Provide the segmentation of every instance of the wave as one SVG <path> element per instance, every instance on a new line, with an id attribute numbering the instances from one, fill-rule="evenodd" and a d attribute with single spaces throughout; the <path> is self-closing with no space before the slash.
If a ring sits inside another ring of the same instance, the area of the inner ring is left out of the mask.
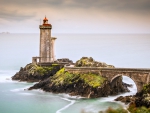
<path id="1" fill-rule="evenodd" d="M 33 93 L 19 93 L 19 94 L 28 96 L 35 95 Z"/>
<path id="2" fill-rule="evenodd" d="M 64 93 L 59 93 L 61 94 L 57 94 L 61 97 L 71 99 L 76 99 L 74 100 L 80 99 L 84 99 L 86 97 L 82 97 L 78 95 L 76 96 L 72 96 L 68 94 Z"/>
<path id="3" fill-rule="evenodd" d="M 11 77 L 18 71 L 16 70 L 0 70 L 0 83 L 4 83 L 8 82 L 7 83 L 11 82 L 15 82 L 17 81 L 12 81 Z"/>
<path id="4" fill-rule="evenodd" d="M 26 90 L 33 85 L 28 86 L 30 85 L 27 86 L 23 88 L 18 88 L 10 90 L 10 91 L 14 92 L 18 92 Z"/>
<path id="5" fill-rule="evenodd" d="M 75 100 L 70 100 L 66 98 L 61 98 L 61 99 L 71 102 L 71 103 L 56 111 L 56 113 L 62 113 L 60 112 L 66 109 L 75 103 Z"/>

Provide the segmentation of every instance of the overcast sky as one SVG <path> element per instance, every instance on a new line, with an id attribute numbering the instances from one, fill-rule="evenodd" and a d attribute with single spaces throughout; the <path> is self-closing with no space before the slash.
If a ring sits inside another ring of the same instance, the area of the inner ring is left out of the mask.
<path id="1" fill-rule="evenodd" d="M 43 19 L 46 15 L 49 21 L 53 27 L 52 32 L 55 33 L 100 33 L 104 34 L 109 33 L 129 33 L 127 34 L 136 33 L 146 33 L 150 34 L 150 0 L 0 0 L 0 32 L 5 32 L 7 31 L 13 33 L 39 33 L 39 28 L 40 20 L 41 18 L 41 24 Z"/>

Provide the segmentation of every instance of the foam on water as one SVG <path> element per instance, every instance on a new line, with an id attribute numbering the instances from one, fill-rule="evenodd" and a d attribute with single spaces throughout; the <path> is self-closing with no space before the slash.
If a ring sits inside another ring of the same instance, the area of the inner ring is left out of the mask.
<path id="1" fill-rule="evenodd" d="M 60 109 L 55 112 L 58 113 L 62 113 L 60 112 L 66 109 L 75 103 L 75 100 L 70 100 L 66 98 L 60 98 L 62 99 L 70 102 L 71 103 L 67 105 Z"/>
<path id="2" fill-rule="evenodd" d="M 27 89 L 33 85 L 29 85 L 31 86 L 27 86 L 23 88 L 18 88 L 10 90 L 10 91 L 14 92 L 18 92 L 23 91 Z"/>
<path id="3" fill-rule="evenodd" d="M 0 70 L 0 83 L 7 83 L 11 82 L 15 82 L 17 81 L 12 81 L 11 77 L 18 71 L 16 70 L 8 70 L 10 71 L 6 70 L 8 71 L 4 70 Z"/>
<path id="4" fill-rule="evenodd" d="M 28 96 L 35 95 L 33 93 L 19 93 L 19 94 Z"/>
<path id="5" fill-rule="evenodd" d="M 76 99 L 75 100 L 84 98 L 86 97 L 82 97 L 78 95 L 76 96 L 72 96 L 68 94 L 62 93 L 64 94 L 57 94 L 60 96 L 64 98 L 72 99 Z"/>
<path id="6" fill-rule="evenodd" d="M 121 93 L 115 96 L 111 96 L 105 97 L 99 100 L 102 101 L 106 101 L 104 102 L 111 101 L 115 101 L 113 100 L 120 96 L 134 95 L 136 94 L 137 90 L 137 88 L 133 80 L 128 77 L 124 76 L 123 77 L 123 82 L 134 85 L 132 87 L 128 87 L 128 88 L 130 91 L 131 92 Z"/>

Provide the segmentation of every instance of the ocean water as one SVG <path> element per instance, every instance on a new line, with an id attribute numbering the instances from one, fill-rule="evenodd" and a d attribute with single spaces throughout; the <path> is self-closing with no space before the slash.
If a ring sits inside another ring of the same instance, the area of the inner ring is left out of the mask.
<path id="1" fill-rule="evenodd" d="M 32 56 L 38 56 L 39 52 L 39 34 L 0 34 L 0 113 L 82 113 L 84 110 L 84 113 L 97 113 L 110 107 L 115 108 L 121 107 L 125 107 L 124 103 L 112 101 L 117 97 L 121 95 L 131 95 L 135 94 L 137 90 L 134 82 L 129 78 L 124 76 L 123 79 L 124 82 L 135 85 L 131 88 L 130 87 L 131 92 L 127 93 L 120 94 L 115 96 L 104 97 L 95 99 L 88 99 L 77 96 L 72 97 L 66 94 L 54 94 L 37 90 L 28 91 L 27 88 L 31 86 L 36 83 L 30 83 L 14 81 L 11 80 L 11 76 L 13 76 L 19 70 L 21 66 L 24 67 L 28 63 L 32 62 Z M 135 35 L 137 34 L 131 35 L 127 35 L 123 34 L 117 35 L 111 35 L 89 34 L 52 34 L 57 37 L 55 46 L 55 50 L 56 58 L 68 58 L 74 61 L 74 62 L 79 59 L 83 56 L 93 57 L 95 60 L 103 62 L 114 65 L 115 67 L 150 68 L 150 35 Z"/>

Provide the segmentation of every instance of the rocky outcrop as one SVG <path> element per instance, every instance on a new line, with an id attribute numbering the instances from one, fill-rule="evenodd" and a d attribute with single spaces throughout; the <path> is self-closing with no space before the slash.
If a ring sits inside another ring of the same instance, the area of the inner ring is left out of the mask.
<path id="1" fill-rule="evenodd" d="M 12 78 L 14 80 L 24 81 L 31 82 L 40 82 L 29 88 L 29 90 L 36 89 L 41 89 L 48 92 L 59 93 L 66 93 L 74 96 L 78 95 L 89 98 L 105 97 L 111 95 L 115 95 L 120 93 L 127 92 L 129 91 L 126 84 L 122 82 L 122 77 L 118 77 L 113 83 L 113 84 L 104 77 L 98 73 L 89 72 L 87 73 L 70 73 L 69 71 L 65 71 L 65 68 L 63 68 L 64 61 L 65 62 L 65 66 L 67 61 L 67 64 L 73 64 L 71 60 L 67 59 L 58 59 L 57 61 L 61 63 L 62 65 L 58 65 L 60 63 L 55 64 L 53 64 L 50 66 L 39 66 L 34 64 L 30 64 L 26 65 L 23 69 L 22 67 L 19 72 L 15 74 Z M 98 62 L 93 60 L 93 58 L 83 57 L 81 59 L 76 62 L 75 66 L 78 67 L 105 67 L 114 68 L 114 66 L 110 65 L 108 65 L 105 63 Z"/>
<path id="2" fill-rule="evenodd" d="M 150 82 L 149 84 L 145 84 L 143 87 L 143 90 L 135 95 L 136 98 L 135 103 L 136 107 L 139 107 L 144 106 L 148 108 L 150 108 Z"/>
<path id="3" fill-rule="evenodd" d="M 55 64 L 54 64 L 50 66 L 44 67 L 40 66 L 30 63 L 31 64 L 27 64 L 24 68 L 21 67 L 19 72 L 16 73 L 12 78 L 12 80 L 26 81 L 29 82 L 38 82 L 46 79 L 51 76 L 52 76 L 59 70 L 63 67 L 63 66 Z"/>
<path id="4" fill-rule="evenodd" d="M 114 66 L 113 65 L 109 65 L 103 62 L 100 62 L 96 61 L 91 57 L 87 58 L 89 57 L 83 57 L 75 63 L 75 66 L 78 67 L 101 67 L 114 68 Z"/>
<path id="5" fill-rule="evenodd" d="M 149 84 L 145 84 L 143 87 L 143 90 L 135 95 L 125 96 L 126 97 L 121 96 L 115 99 L 115 101 L 120 101 L 127 104 L 129 103 L 129 107 L 128 110 L 132 113 L 138 113 L 136 112 L 143 113 L 149 113 L 150 111 L 149 107 L 150 109 L 150 82 Z"/>
<path id="6" fill-rule="evenodd" d="M 105 97 L 109 95 L 113 95 L 117 94 L 121 92 L 125 92 L 127 91 L 122 82 L 122 79 L 118 79 L 117 84 L 113 87 L 112 88 L 110 84 L 107 80 L 107 79 L 102 77 L 102 76 L 94 74 L 88 73 L 90 74 L 72 74 L 64 71 L 64 69 L 59 70 L 54 76 L 50 77 L 46 80 L 40 82 L 36 84 L 32 87 L 29 88 L 29 90 L 36 89 L 41 89 L 48 92 L 59 93 L 66 93 L 72 95 L 78 95 L 89 98 Z"/>
<path id="7" fill-rule="evenodd" d="M 125 96 L 125 97 L 123 96 L 119 96 L 119 97 L 114 100 L 116 101 L 120 101 L 126 104 L 128 104 L 135 101 L 136 97 L 135 99 L 135 96 L 131 95 L 129 96 Z"/>

